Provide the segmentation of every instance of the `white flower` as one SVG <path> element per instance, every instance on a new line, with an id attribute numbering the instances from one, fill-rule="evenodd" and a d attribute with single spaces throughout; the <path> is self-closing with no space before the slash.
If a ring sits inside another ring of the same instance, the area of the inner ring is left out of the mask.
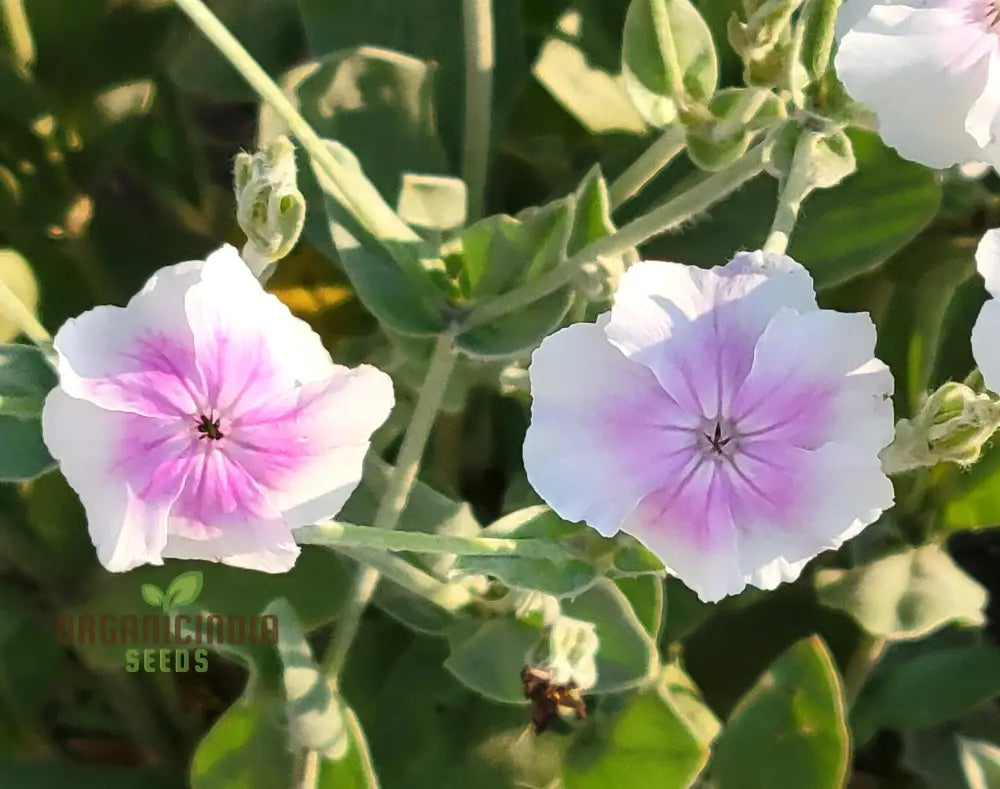
<path id="1" fill-rule="evenodd" d="M 144 563 L 161 564 L 163 557 L 207 559 L 270 572 L 288 571 L 299 553 L 290 530 L 336 514 L 360 480 L 371 433 L 386 419 L 394 401 L 390 378 L 367 365 L 351 370 L 334 364 L 317 335 L 274 297 L 265 293 L 233 247 L 225 246 L 206 259 L 162 268 L 124 308 L 101 306 L 67 322 L 55 336 L 60 384 L 48 397 L 43 414 L 44 439 L 82 501 L 100 561 L 110 571 L 124 571 Z"/>
<path id="2" fill-rule="evenodd" d="M 986 289 L 991 297 L 983 306 L 972 331 L 971 340 L 973 356 L 980 369 L 987 388 L 994 392 L 1000 392 L 1000 306 L 1000 256 L 1000 228 L 986 232 L 978 245 L 975 258 L 977 270 L 984 279 Z"/>
<path id="3" fill-rule="evenodd" d="M 852 98 L 869 106 L 876 113 L 882 138 L 904 157 L 935 168 L 980 161 L 1000 163 L 1000 146 L 995 138 L 1000 127 L 1000 8 L 996 0 L 847 0 L 840 10 L 837 22 L 838 50 L 835 59 L 836 72 Z"/>
<path id="4" fill-rule="evenodd" d="M 880 467 L 878 453 L 893 437 L 892 377 L 885 365 L 873 358 L 876 331 L 867 315 L 818 310 L 809 273 L 791 258 L 756 252 L 738 254 L 728 265 L 708 270 L 656 261 L 638 262 L 624 275 L 612 308 L 593 324 L 576 324 L 547 338 L 533 355 L 531 367 L 532 417 L 523 451 L 529 481 L 556 512 L 568 520 L 583 520 L 608 537 L 620 529 L 637 537 L 705 601 L 742 591 L 747 583 L 767 589 L 797 577 L 809 559 L 857 534 L 893 502 L 892 486 Z"/>

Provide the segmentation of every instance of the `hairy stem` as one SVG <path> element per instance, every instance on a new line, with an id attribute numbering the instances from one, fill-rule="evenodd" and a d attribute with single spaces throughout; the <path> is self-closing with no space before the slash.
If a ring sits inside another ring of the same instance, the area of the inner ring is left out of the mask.
<path id="1" fill-rule="evenodd" d="M 201 0 L 175 0 L 176 4 L 241 75 L 260 97 L 272 107 L 309 155 L 314 163 L 337 187 L 337 196 L 358 222 L 376 238 L 388 238 L 405 241 L 418 241 L 419 237 L 390 209 L 376 209 L 355 199 L 346 173 L 322 140 L 279 87 L 240 43 Z"/>
<path id="2" fill-rule="evenodd" d="M 374 519 L 374 528 L 392 530 L 397 526 L 408 501 L 433 424 L 441 405 L 456 358 L 453 333 L 439 335 L 428 371 L 400 449 L 395 468 L 390 478 Z M 334 680 L 343 668 L 363 612 L 371 598 L 379 581 L 379 571 L 369 566 L 359 570 L 353 589 L 340 615 L 332 643 L 323 659 L 324 671 L 329 679 Z"/>
<path id="3" fill-rule="evenodd" d="M 333 521 L 328 521 L 296 529 L 295 540 L 301 544 L 321 545 L 334 548 L 365 549 L 394 552 L 404 551 L 408 552 L 465 556 L 504 556 L 564 561 L 571 557 L 558 546 L 548 540 L 475 537 L 463 537 L 430 533 L 403 531 L 389 531 L 385 529 Z"/>
<path id="4" fill-rule="evenodd" d="M 467 589 L 456 584 L 445 583 L 407 561 L 399 557 L 376 550 L 368 550 L 337 547 L 339 552 L 379 572 L 380 576 L 429 601 L 446 611 L 453 612 L 472 601 L 472 596 Z"/>
<path id="5" fill-rule="evenodd" d="M 576 274 L 581 265 L 601 257 L 617 255 L 692 218 L 735 191 L 763 170 L 762 147 L 756 146 L 727 168 L 703 178 L 693 186 L 657 208 L 625 225 L 616 232 L 591 243 L 560 265 L 527 284 L 486 302 L 474 309 L 465 322 L 466 329 L 481 325 L 534 302 L 568 284 Z"/>
<path id="6" fill-rule="evenodd" d="M 612 209 L 617 208 L 638 193 L 644 186 L 675 159 L 685 148 L 685 129 L 680 123 L 675 123 L 663 133 L 609 186 L 609 198 Z"/>
<path id="7" fill-rule="evenodd" d="M 765 252 L 784 254 L 787 249 L 798 215 L 801 204 L 811 188 L 811 161 L 818 137 L 815 133 L 806 131 L 798 137 L 790 168 L 786 176 L 770 232 L 763 248 Z"/>
<path id="8" fill-rule="evenodd" d="M 483 213 L 490 144 L 494 59 L 494 38 L 492 0 L 463 0 L 463 13 L 466 75 L 465 80 L 465 108 L 462 174 L 468 190 L 468 222 L 475 222 Z"/>

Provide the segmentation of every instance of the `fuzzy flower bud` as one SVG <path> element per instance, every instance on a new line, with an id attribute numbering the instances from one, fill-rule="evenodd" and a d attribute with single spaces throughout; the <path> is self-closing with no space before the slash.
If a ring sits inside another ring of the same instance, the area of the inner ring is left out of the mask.
<path id="1" fill-rule="evenodd" d="M 553 623 L 549 631 L 548 647 L 549 651 L 547 666 L 553 675 L 553 683 L 563 685 L 573 682 L 580 690 L 585 690 L 595 685 L 597 681 L 596 655 L 599 648 L 599 642 L 594 624 L 560 615 Z"/>
<path id="2" fill-rule="evenodd" d="M 305 201 L 296 184 L 296 169 L 294 147 L 287 137 L 279 136 L 254 154 L 240 153 L 236 158 L 234 172 L 234 189 L 237 206 L 237 220 L 248 240 L 243 252 L 243 257 L 258 279 L 265 279 L 269 266 L 286 256 L 297 242 L 305 220 Z"/>
<path id="3" fill-rule="evenodd" d="M 940 462 L 953 462 L 964 466 L 975 462 L 981 453 L 983 446 L 1000 424 L 1000 406 L 986 394 L 979 394 L 964 384 L 949 381 L 929 396 L 913 419 L 903 419 L 898 422 L 893 442 L 881 453 L 880 458 L 887 473 L 897 473 L 934 465 Z"/>

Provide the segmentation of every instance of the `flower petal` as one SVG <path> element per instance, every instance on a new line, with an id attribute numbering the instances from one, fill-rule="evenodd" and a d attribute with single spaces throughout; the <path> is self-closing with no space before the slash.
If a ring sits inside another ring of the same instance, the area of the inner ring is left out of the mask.
<path id="1" fill-rule="evenodd" d="M 990 58 L 998 43 L 995 38 L 970 11 L 970 2 L 930 8 L 915 3 L 867 4 L 862 17 L 849 1 L 840 14 L 855 23 L 846 29 L 844 24 L 837 25 L 842 34 L 835 59 L 836 72 L 852 98 L 869 106 L 878 115 L 880 135 L 904 157 L 937 168 L 984 159 L 996 160 L 996 146 L 989 146 L 988 156 L 983 152 L 995 119 L 987 116 L 992 106 L 995 113 L 996 96 L 987 94 Z M 969 129 L 981 138 L 980 146 Z"/>
<path id="2" fill-rule="evenodd" d="M 372 366 L 362 365 L 354 369 L 336 366 L 329 380 L 308 384 L 273 401 L 241 415 L 235 424 L 227 453 L 265 487 L 268 499 L 292 529 L 334 516 L 342 507 L 361 479 L 363 462 L 372 434 L 388 417 L 394 402 L 392 380 Z"/>
<path id="3" fill-rule="evenodd" d="M 529 481 L 554 510 L 569 521 L 584 520 L 604 535 L 612 535 L 641 499 L 685 466 L 693 450 L 697 419 L 683 412 L 663 391 L 650 371 L 643 365 L 631 362 L 609 343 L 602 330 L 606 316 L 596 324 L 576 324 L 549 336 L 533 354 L 530 369 L 533 415 L 524 442 L 524 462 Z"/>
<path id="4" fill-rule="evenodd" d="M 987 291 L 995 298 L 1000 294 L 1000 229 L 992 229 L 985 233 L 979 243 L 975 255 L 976 267 L 979 274 L 983 277 Z"/>
<path id="5" fill-rule="evenodd" d="M 705 270 L 673 263 L 647 261 L 634 264 L 622 278 L 606 330 L 609 340 L 629 358 L 651 368 L 661 385 L 683 409 L 711 419 L 727 411 L 731 397 L 751 368 L 755 343 L 777 308 L 787 306 L 804 312 L 817 309 L 811 279 L 806 270 L 790 258 L 757 252 L 738 254 L 727 266 Z"/>
<path id="6" fill-rule="evenodd" d="M 984 303 L 972 331 L 971 338 L 971 345 L 974 358 L 980 369 L 987 388 L 996 393 L 1000 388 L 1000 346 L 997 341 L 1000 336 L 1000 303 L 995 299 L 990 299 Z"/>
<path id="7" fill-rule="evenodd" d="M 124 415 L 104 410 L 88 402 L 71 398 L 57 387 L 46 398 L 42 419 L 44 439 L 70 485 L 76 490 L 85 508 L 91 537 L 102 565 L 111 572 L 126 571 L 144 563 L 162 564 L 162 550 L 167 540 L 167 516 L 170 500 L 149 503 L 140 498 L 138 491 L 117 473 L 115 449 L 123 430 Z"/>

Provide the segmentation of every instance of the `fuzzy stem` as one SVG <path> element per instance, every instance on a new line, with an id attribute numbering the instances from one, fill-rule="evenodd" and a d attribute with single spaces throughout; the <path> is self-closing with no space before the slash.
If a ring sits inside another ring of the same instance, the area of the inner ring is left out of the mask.
<path id="1" fill-rule="evenodd" d="M 439 335 L 425 379 L 399 452 L 395 467 L 375 516 L 373 527 L 388 530 L 395 529 L 405 508 L 416 479 L 422 457 L 434 422 L 441 405 L 456 358 L 453 333 Z M 363 612 L 375 591 L 379 578 L 379 571 L 371 567 L 359 569 L 352 592 L 340 614 L 333 641 L 323 659 L 324 672 L 332 682 L 338 676 L 344 665 Z"/>
<path id="2" fill-rule="evenodd" d="M 762 89 L 748 90 L 740 97 L 739 101 L 725 120 L 717 125 L 712 132 L 712 138 L 718 142 L 724 141 L 744 131 L 747 124 L 758 112 L 770 94 L 769 92 Z"/>
<path id="3" fill-rule="evenodd" d="M 476 537 L 463 537 L 431 533 L 404 531 L 389 531 L 385 529 L 333 521 L 325 521 L 311 526 L 301 527 L 294 532 L 297 543 L 320 545 L 334 548 L 365 549 L 394 552 L 405 551 L 409 552 L 463 556 L 499 556 L 544 559 L 559 562 L 567 560 L 570 556 L 557 545 L 547 540 Z"/>
<path id="4" fill-rule="evenodd" d="M 419 238 L 391 209 L 370 211 L 366 205 L 354 199 L 349 179 L 340 164 L 332 155 L 324 142 L 303 117 L 279 87 L 223 24 L 201 0 L 175 0 L 176 4 L 241 75 L 260 97 L 272 107 L 310 156 L 314 163 L 336 186 L 338 198 L 359 223 L 376 238 L 419 242 Z"/>
<path id="5" fill-rule="evenodd" d="M 376 571 L 383 577 L 406 590 L 431 602 L 446 611 L 453 612 L 472 601 L 472 595 L 464 587 L 443 582 L 405 560 L 399 557 L 376 550 L 367 550 L 336 546 L 339 552 Z"/>
<path id="6" fill-rule="evenodd" d="M 474 222 L 483 215 L 490 144 L 494 59 L 494 40 L 492 0 L 463 0 L 463 15 L 466 65 L 464 137 L 462 163 L 462 175 L 468 190 L 468 222 Z"/>
<path id="7" fill-rule="evenodd" d="M 797 141 L 789 171 L 786 175 L 771 229 L 763 248 L 765 252 L 784 254 L 787 249 L 798 215 L 801 204 L 811 188 L 811 160 L 818 138 L 814 132 L 803 132 Z"/>
<path id="8" fill-rule="evenodd" d="M 501 316 L 524 307 L 567 285 L 574 277 L 582 264 L 601 257 L 618 255 L 639 244 L 685 222 L 735 191 L 763 170 L 762 147 L 757 146 L 727 168 L 702 178 L 698 183 L 657 208 L 625 225 L 616 232 L 591 243 L 560 265 L 527 284 L 486 302 L 471 312 L 463 328 L 467 329 L 487 323 Z"/>
<path id="9" fill-rule="evenodd" d="M 609 187 L 609 198 L 612 209 L 617 208 L 635 195 L 660 172 L 672 162 L 685 148 L 685 130 L 681 124 L 675 123 L 657 138 Z"/>

